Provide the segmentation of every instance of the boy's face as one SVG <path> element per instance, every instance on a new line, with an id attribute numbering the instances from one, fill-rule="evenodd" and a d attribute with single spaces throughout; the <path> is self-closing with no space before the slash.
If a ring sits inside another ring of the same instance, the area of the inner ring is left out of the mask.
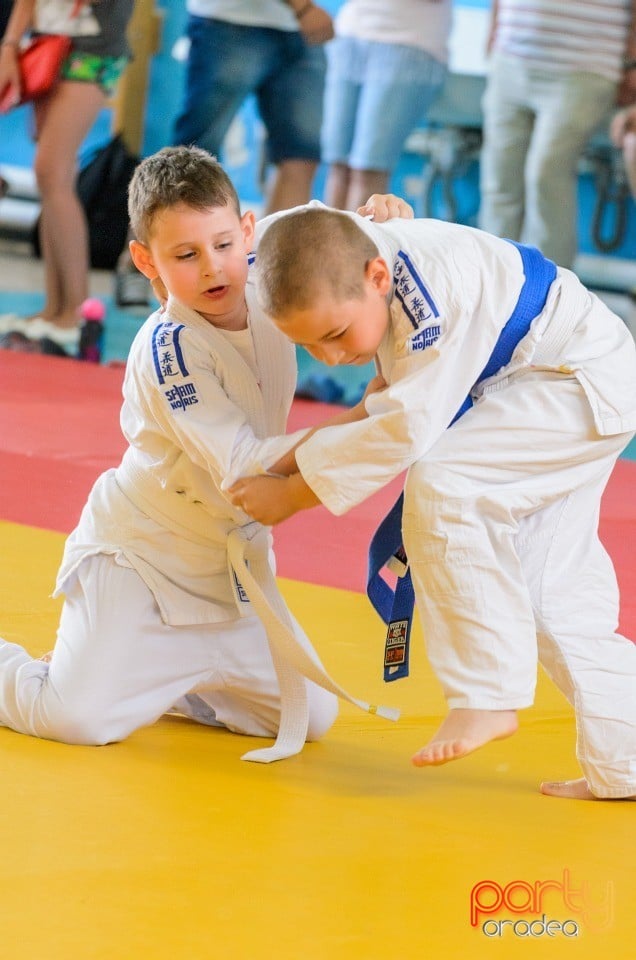
<path id="1" fill-rule="evenodd" d="M 385 263 L 380 257 L 376 257 L 366 266 L 363 296 L 359 299 L 337 300 L 329 293 L 317 298 L 309 309 L 291 309 L 281 318 L 274 318 L 276 325 L 289 339 L 305 348 L 313 357 L 330 366 L 339 365 L 363 365 L 373 360 L 389 324 L 389 310 L 386 298 L 391 286 L 391 276 Z"/>
<path id="2" fill-rule="evenodd" d="M 243 329 L 246 323 L 245 286 L 248 272 L 247 255 L 252 247 L 254 232 L 254 216 L 248 212 L 240 218 L 232 206 L 214 207 L 203 211 L 181 204 L 160 210 L 153 221 L 151 235 L 146 245 L 134 240 L 131 244 L 131 254 L 138 269 L 149 279 L 161 278 L 169 293 L 185 305 L 194 310 L 215 326 L 232 330 Z"/>

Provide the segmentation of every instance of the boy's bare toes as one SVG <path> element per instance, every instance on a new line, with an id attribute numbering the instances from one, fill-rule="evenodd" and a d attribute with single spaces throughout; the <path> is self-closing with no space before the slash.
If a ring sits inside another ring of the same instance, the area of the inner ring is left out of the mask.
<path id="1" fill-rule="evenodd" d="M 540 786 L 540 791 L 545 795 L 569 799 L 592 800 L 614 799 L 615 800 L 636 800 L 636 796 L 614 797 L 598 797 L 594 795 L 590 789 L 586 780 L 582 778 L 577 780 L 557 782 L 543 782 Z"/>
<path id="2" fill-rule="evenodd" d="M 517 729 L 516 711 L 510 710 L 497 711 L 463 708 L 453 708 L 449 713 L 432 739 L 412 757 L 412 763 L 416 766 L 440 765 L 461 758 L 485 745 L 492 740 L 505 738 L 512 735 Z"/>
<path id="3" fill-rule="evenodd" d="M 575 799 L 593 800 L 596 799 L 590 790 L 586 780 L 583 778 L 577 780 L 557 782 L 543 782 L 540 787 L 540 791 L 545 795 L 564 798 Z"/>
<path id="4" fill-rule="evenodd" d="M 416 766 L 439 765 L 461 758 L 472 751 L 472 744 L 462 739 L 457 740 L 435 741 L 430 743 L 417 752 L 412 758 L 412 763 Z"/>

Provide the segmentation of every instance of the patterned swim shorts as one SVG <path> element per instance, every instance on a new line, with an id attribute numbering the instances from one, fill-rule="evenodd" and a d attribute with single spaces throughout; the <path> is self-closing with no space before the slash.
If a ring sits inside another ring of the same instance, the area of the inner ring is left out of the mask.
<path id="1" fill-rule="evenodd" d="M 103 56 L 77 51 L 70 53 L 63 63 L 60 76 L 64 80 L 96 83 L 108 97 L 112 95 L 119 79 L 128 62 L 128 57 L 124 56 L 115 57 L 111 56 Z"/>

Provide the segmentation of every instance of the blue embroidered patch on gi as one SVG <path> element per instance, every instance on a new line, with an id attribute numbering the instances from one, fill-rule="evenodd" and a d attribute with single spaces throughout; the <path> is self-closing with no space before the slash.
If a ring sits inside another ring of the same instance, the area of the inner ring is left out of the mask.
<path id="1" fill-rule="evenodd" d="M 255 252 L 250 252 L 247 256 L 248 263 L 248 267 L 250 267 L 254 264 L 256 260 L 256 256 Z"/>
<path id="2" fill-rule="evenodd" d="M 416 352 L 424 350 L 434 344 L 439 338 L 441 334 L 441 324 L 435 324 L 427 327 L 411 337 L 408 342 L 410 352 Z"/>
<path id="3" fill-rule="evenodd" d="M 179 341 L 181 332 L 184 328 L 183 324 L 177 325 L 170 322 L 159 323 L 153 332 L 152 339 L 153 360 L 159 384 L 164 384 L 167 378 L 179 376 L 186 378 L 189 374 L 185 364 Z"/>
<path id="4" fill-rule="evenodd" d="M 394 267 L 393 277 L 395 285 L 395 295 L 396 295 L 415 330 L 431 319 L 439 317 L 439 312 L 431 295 L 419 274 L 406 253 L 400 250 L 397 255 Z"/>
<path id="5" fill-rule="evenodd" d="M 153 362 L 159 384 L 169 386 L 163 392 L 170 405 L 171 409 L 175 411 L 182 411 L 199 402 L 195 385 L 191 381 L 183 382 L 185 378 L 189 376 L 179 342 L 180 334 L 184 328 L 183 324 L 177 325 L 170 322 L 166 322 L 158 325 L 153 332 L 152 339 Z M 176 377 L 180 382 L 170 384 L 166 382 Z"/>

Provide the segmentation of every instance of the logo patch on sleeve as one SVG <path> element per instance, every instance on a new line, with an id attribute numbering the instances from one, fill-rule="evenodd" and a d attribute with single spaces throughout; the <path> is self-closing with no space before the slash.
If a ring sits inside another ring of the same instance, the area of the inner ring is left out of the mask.
<path id="1" fill-rule="evenodd" d="M 185 326 L 166 322 L 158 325 L 155 329 L 152 336 L 152 344 L 153 360 L 158 383 L 167 387 L 163 392 L 172 410 L 178 411 L 199 403 L 195 384 L 185 379 L 190 375 L 184 360 L 180 344 L 180 335 Z"/>
<path id="2" fill-rule="evenodd" d="M 420 275 L 405 251 L 399 251 L 395 260 L 393 277 L 395 285 L 396 297 L 400 302 L 414 329 L 418 329 L 432 319 L 439 317 L 439 312 L 433 298 Z"/>
<path id="3" fill-rule="evenodd" d="M 199 403 L 195 386 L 191 381 L 183 384 L 176 384 L 163 392 L 173 410 L 185 410 L 187 407 Z"/>
<path id="4" fill-rule="evenodd" d="M 410 338 L 408 342 L 408 348 L 410 352 L 415 352 L 422 351 L 431 346 L 438 340 L 441 334 L 441 324 L 433 324 L 421 330 Z"/>

